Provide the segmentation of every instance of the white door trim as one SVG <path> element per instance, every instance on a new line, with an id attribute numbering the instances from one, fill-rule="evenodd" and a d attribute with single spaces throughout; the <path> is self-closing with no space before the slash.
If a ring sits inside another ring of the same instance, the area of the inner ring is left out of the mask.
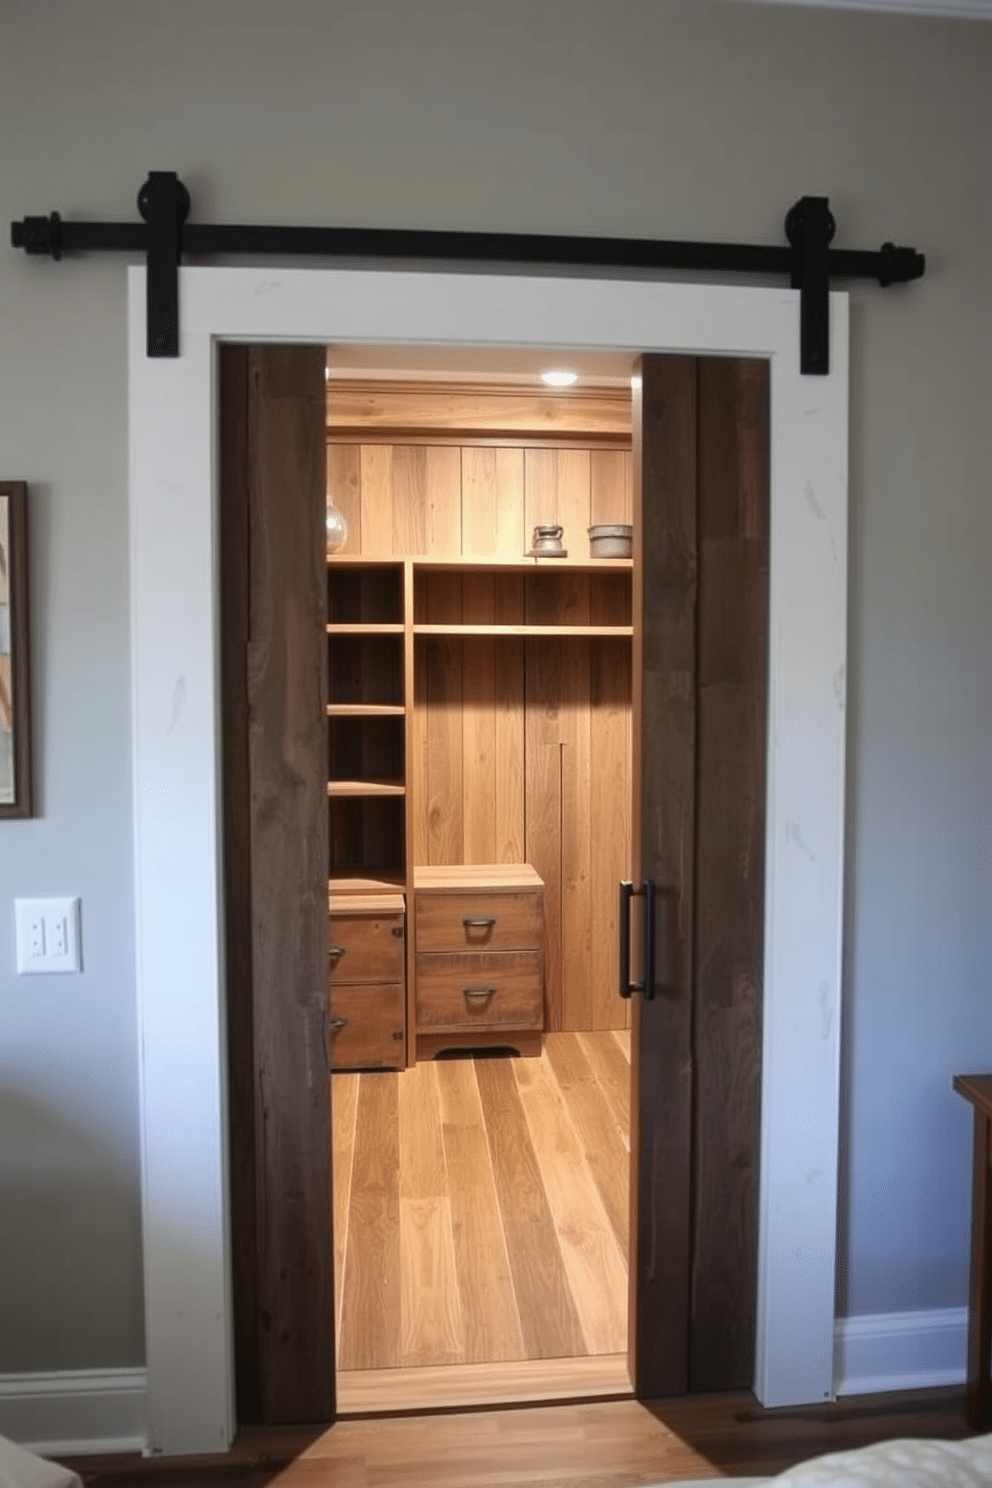
<path id="1" fill-rule="evenodd" d="M 140 1027 L 145 1293 L 149 1431 L 151 1449 L 177 1454 L 224 1449 L 234 1432 L 223 965 L 219 694 L 216 344 L 222 339 L 609 348 L 768 356 L 771 366 L 771 556 L 765 954 L 756 1394 L 767 1406 L 817 1401 L 832 1395 L 837 1177 L 844 779 L 847 544 L 847 295 L 830 295 L 831 374 L 824 378 L 799 376 L 798 295 L 795 291 L 475 273 L 199 268 L 180 270 L 181 358 L 145 357 L 145 270 L 129 271 L 130 508 L 137 982 Z"/>

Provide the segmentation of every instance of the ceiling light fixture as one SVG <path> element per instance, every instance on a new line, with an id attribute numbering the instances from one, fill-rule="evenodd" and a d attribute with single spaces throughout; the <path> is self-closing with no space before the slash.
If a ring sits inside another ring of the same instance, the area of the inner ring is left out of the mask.
<path id="1" fill-rule="evenodd" d="M 545 371 L 541 375 L 542 379 L 548 386 L 561 388 L 573 385 L 577 381 L 578 373 L 562 369 Z"/>

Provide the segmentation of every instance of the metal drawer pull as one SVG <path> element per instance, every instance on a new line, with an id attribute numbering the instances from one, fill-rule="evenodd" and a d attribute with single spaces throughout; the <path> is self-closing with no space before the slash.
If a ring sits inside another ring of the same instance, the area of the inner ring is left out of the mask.
<path id="1" fill-rule="evenodd" d="M 344 1029 L 347 1025 L 349 1020 L 341 1016 L 337 1016 L 329 1019 L 329 1026 L 332 1036 Z"/>
<path id="2" fill-rule="evenodd" d="M 485 987 L 483 988 L 467 988 L 463 989 L 463 995 L 470 1000 L 485 1000 L 495 996 L 498 989 L 495 987 Z"/>
<path id="3" fill-rule="evenodd" d="M 496 917 L 467 917 L 463 919 L 463 926 L 467 929 L 485 929 L 493 927 L 497 922 Z"/>
<path id="4" fill-rule="evenodd" d="M 328 959 L 339 959 L 346 954 L 346 947 L 337 945 L 331 945 L 328 949 Z"/>

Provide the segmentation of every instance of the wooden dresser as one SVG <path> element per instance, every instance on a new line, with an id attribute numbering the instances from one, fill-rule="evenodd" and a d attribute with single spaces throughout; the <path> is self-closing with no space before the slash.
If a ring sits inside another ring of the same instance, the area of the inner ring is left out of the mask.
<path id="1" fill-rule="evenodd" d="M 405 973 L 405 900 L 402 894 L 343 895 L 329 905 L 328 989 L 329 1001 L 329 1028 L 332 1069 L 404 1068 L 406 1060 Z"/>
<path id="2" fill-rule="evenodd" d="M 414 868 L 416 944 L 415 1003 L 417 1057 L 432 1057 L 442 1049 L 509 1046 L 521 1054 L 539 1054 L 544 1023 L 544 912 L 542 880 L 530 865 L 498 864 Z"/>

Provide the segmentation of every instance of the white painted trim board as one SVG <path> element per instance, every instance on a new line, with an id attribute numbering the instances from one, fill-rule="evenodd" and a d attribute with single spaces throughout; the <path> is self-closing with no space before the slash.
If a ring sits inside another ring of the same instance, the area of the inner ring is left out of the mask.
<path id="1" fill-rule="evenodd" d="M 0 1433 L 44 1456 L 56 1457 L 143 1451 L 146 1446 L 146 1378 L 144 1369 L 106 1370 L 0 1376 Z M 958 1308 L 841 1318 L 835 1324 L 835 1390 L 841 1396 L 963 1385 L 966 1375 L 967 1308 Z"/>
<path id="2" fill-rule="evenodd" d="M 836 1321 L 835 1390 L 840 1396 L 963 1385 L 966 1379 L 968 1308 L 957 1308 L 855 1316 Z"/>
<path id="3" fill-rule="evenodd" d="M 513 275 L 330 269 L 181 268 L 181 357 L 172 360 L 145 357 L 145 270 L 129 269 L 130 511 L 137 978 L 141 1049 L 144 1257 L 149 1436 L 153 1450 L 186 1453 L 224 1450 L 234 1429 L 223 990 L 217 569 L 216 346 L 218 339 L 627 349 L 768 357 L 771 371 L 771 537 L 765 947 L 756 1394 L 768 1406 L 829 1399 L 833 1380 L 844 785 L 847 533 L 848 299 L 830 294 L 831 375 L 803 378 L 798 372 L 799 296 L 792 290 Z"/>
<path id="4" fill-rule="evenodd" d="M 146 1404 L 146 1374 L 143 1368 L 0 1375 L 0 1434 L 39 1455 L 49 1457 L 144 1451 L 147 1441 Z"/>

